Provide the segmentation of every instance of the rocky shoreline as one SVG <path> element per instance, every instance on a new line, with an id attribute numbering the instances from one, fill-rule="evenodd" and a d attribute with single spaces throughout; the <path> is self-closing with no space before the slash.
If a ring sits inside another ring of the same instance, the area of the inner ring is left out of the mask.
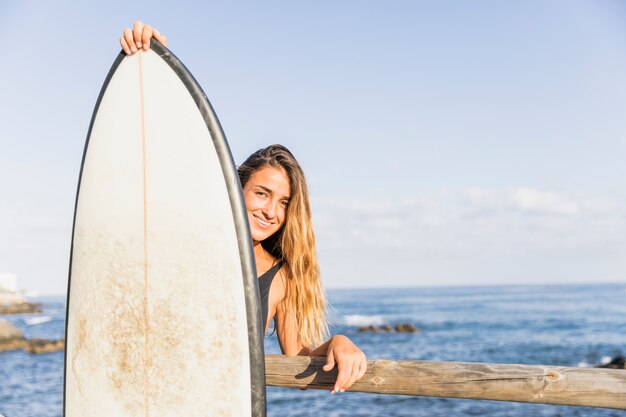
<path id="1" fill-rule="evenodd" d="M 383 325 L 373 325 L 357 327 L 359 332 L 392 332 L 411 333 L 415 333 L 421 331 L 417 327 L 409 323 L 399 323 L 393 326 L 387 324 Z"/>
<path id="2" fill-rule="evenodd" d="M 0 319 L 0 352 L 16 350 L 23 350 L 28 353 L 37 354 L 52 352 L 64 349 L 65 344 L 63 339 L 57 340 L 51 340 L 35 338 L 36 339 L 26 339 L 22 331 L 5 319 Z"/>
<path id="3" fill-rule="evenodd" d="M 358 332 L 363 333 L 390 333 L 394 332 L 401 333 L 418 333 L 422 330 L 409 323 L 398 323 L 393 326 L 389 324 L 361 326 L 357 328 Z M 621 369 L 626 369 L 626 358 L 623 356 L 615 356 L 609 363 L 595 365 L 594 367 L 598 368 Z"/>
<path id="4" fill-rule="evenodd" d="M 19 303 L 0 305 L 0 315 L 23 314 L 38 314 L 42 312 L 41 305 L 42 304 L 36 303 L 21 302 Z"/>

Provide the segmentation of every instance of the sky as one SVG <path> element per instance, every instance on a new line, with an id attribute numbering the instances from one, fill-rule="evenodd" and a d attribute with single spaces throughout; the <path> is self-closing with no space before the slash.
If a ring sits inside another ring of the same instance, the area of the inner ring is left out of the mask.
<path id="1" fill-rule="evenodd" d="M 17 273 L 21 287 L 42 294 L 62 294 L 66 291 L 74 200 L 84 143 L 93 108 L 104 79 L 119 50 L 118 37 L 136 19 L 152 24 L 168 37 L 170 47 L 199 81 L 218 114 L 236 161 L 271 143 L 282 143 L 292 150 L 305 170 L 309 184 L 323 281 L 327 288 L 454 285 L 626 282 L 626 3 L 619 1 L 447 1 L 187 2 L 123 2 L 17 1 L 0 0 L 0 199 L 0 272 Z"/>

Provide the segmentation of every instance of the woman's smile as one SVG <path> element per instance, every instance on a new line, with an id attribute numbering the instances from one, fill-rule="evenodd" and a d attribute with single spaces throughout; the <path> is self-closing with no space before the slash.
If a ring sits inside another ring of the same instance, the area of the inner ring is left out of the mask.
<path id="1" fill-rule="evenodd" d="M 264 220 L 257 216 L 253 214 L 253 216 L 257 221 L 260 225 L 262 227 L 266 228 L 271 226 L 273 224 L 270 222 L 264 221 Z"/>

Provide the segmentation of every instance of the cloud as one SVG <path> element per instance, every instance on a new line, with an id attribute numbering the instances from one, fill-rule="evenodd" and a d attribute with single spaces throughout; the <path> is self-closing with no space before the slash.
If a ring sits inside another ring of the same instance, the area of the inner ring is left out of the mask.
<path id="1" fill-rule="evenodd" d="M 580 209 L 578 203 L 558 194 L 549 191 L 545 191 L 529 188 L 518 188 L 505 191 L 505 193 L 508 205 L 510 208 L 524 212 L 543 214 L 568 215 L 575 215 L 579 213 Z"/>
<path id="2" fill-rule="evenodd" d="M 626 217 L 623 206 L 616 202 L 569 196 L 552 191 L 526 187 L 495 189 L 471 187 L 457 192 L 443 191 L 397 199 L 378 197 L 370 199 L 357 197 L 321 201 L 315 208 L 315 220 L 321 243 L 335 249 L 394 250 L 417 256 L 481 257 L 522 255 L 527 252 L 583 252 L 592 247 L 626 247 Z"/>
<path id="3" fill-rule="evenodd" d="M 541 190 L 532 188 L 512 188 L 501 190 L 486 189 L 471 187 L 463 191 L 470 209 L 481 212 L 489 212 L 507 210 L 529 213 L 549 215 L 577 215 L 580 211 L 580 204 L 569 198 L 550 191 Z"/>
<path id="4" fill-rule="evenodd" d="M 495 210 L 502 209 L 504 205 L 504 201 L 501 194 L 494 190 L 472 187 L 466 189 L 464 193 L 467 200 L 467 203 L 471 209 L 489 212 Z"/>
<path id="5" fill-rule="evenodd" d="M 320 202 L 314 209 L 314 219 L 319 235 L 334 247 L 349 248 L 357 248 L 368 247 L 382 249 L 402 249 L 415 237 L 415 233 L 423 233 L 427 230 L 434 230 L 447 227 L 446 204 L 445 192 L 434 195 L 424 195 L 402 199 L 378 198 L 368 199 L 356 197 L 337 199 L 327 199 Z"/>
<path id="6" fill-rule="evenodd" d="M 588 212 L 600 214 L 605 215 L 613 215 L 617 213 L 618 209 L 617 205 L 615 203 L 604 201 L 598 201 L 586 200 L 582 202 L 582 208 Z"/>

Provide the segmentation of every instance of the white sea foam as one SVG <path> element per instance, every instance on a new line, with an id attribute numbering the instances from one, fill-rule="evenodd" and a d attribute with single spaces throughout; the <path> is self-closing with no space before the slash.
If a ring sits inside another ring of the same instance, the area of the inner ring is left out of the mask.
<path id="1" fill-rule="evenodd" d="M 591 365 L 587 362 L 583 360 L 577 364 L 577 367 L 582 368 L 589 368 Z"/>
<path id="2" fill-rule="evenodd" d="M 379 315 L 362 315 L 356 314 L 354 315 L 347 315 L 343 317 L 343 324 L 351 326 L 358 326 L 381 325 L 384 323 L 384 318 Z"/>
<path id="3" fill-rule="evenodd" d="M 25 323 L 28 325 L 36 325 L 48 322 L 52 320 L 52 316 L 38 316 L 36 317 L 24 318 Z"/>
<path id="4" fill-rule="evenodd" d="M 610 363 L 613 358 L 610 356 L 603 356 L 600 361 L 602 365 L 606 365 L 606 364 Z"/>

